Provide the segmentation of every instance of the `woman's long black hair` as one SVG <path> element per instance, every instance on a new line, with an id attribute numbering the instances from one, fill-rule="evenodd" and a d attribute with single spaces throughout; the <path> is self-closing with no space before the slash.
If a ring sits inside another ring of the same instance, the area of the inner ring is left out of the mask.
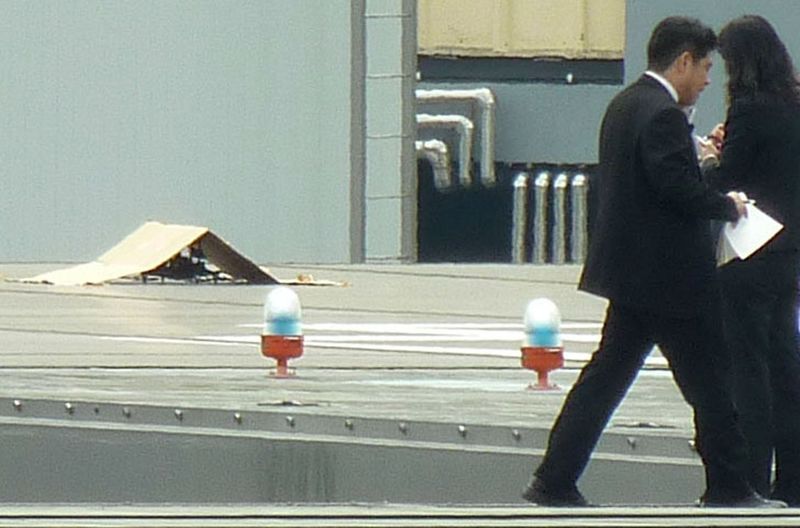
<path id="1" fill-rule="evenodd" d="M 746 98 L 758 101 L 773 101 L 778 100 L 800 103 L 800 85 L 790 56 L 785 46 L 770 23 L 762 17 L 755 15 L 746 15 L 733 20 L 722 29 L 719 35 L 719 50 L 724 60 L 729 79 L 727 87 L 728 97 L 731 102 L 741 98 Z"/>

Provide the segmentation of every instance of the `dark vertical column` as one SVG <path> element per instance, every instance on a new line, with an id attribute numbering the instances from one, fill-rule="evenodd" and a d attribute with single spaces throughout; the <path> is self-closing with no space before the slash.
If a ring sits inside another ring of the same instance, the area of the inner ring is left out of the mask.
<path id="1" fill-rule="evenodd" d="M 364 263 L 366 256 L 366 104 L 365 100 L 366 48 L 365 0 L 351 0 L 351 85 L 350 166 L 350 224 L 349 228 L 350 240 L 350 263 Z"/>
<path id="2" fill-rule="evenodd" d="M 415 146 L 416 132 L 416 110 L 415 97 L 418 41 L 417 32 L 417 0 L 403 0 L 402 13 L 402 69 L 403 79 L 402 88 L 403 106 L 402 127 L 403 131 L 401 169 L 403 199 L 401 208 L 402 220 L 401 257 L 407 261 L 416 261 L 418 257 L 418 242 L 417 238 L 418 210 L 417 188 L 418 184 Z"/>

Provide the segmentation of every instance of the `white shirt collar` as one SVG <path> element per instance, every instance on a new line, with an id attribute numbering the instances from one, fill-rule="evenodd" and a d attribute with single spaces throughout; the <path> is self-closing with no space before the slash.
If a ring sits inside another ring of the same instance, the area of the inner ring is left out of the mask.
<path id="1" fill-rule="evenodd" d="M 669 93 L 675 102 L 678 103 L 679 101 L 679 97 L 677 91 L 671 83 L 665 78 L 659 74 L 650 70 L 646 70 L 645 74 L 651 77 L 660 83 Z"/>

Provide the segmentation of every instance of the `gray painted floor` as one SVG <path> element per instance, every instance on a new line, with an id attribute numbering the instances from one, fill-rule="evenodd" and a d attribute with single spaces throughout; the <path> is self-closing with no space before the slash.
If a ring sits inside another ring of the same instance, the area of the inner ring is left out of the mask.
<path id="1" fill-rule="evenodd" d="M 579 267 L 491 265 L 365 265 L 361 266 L 281 266 L 270 270 L 284 280 L 308 272 L 318 279 L 346 282 L 346 286 L 297 286 L 302 304 L 306 343 L 304 356 L 292 363 L 297 375 L 287 380 L 271 377 L 272 362 L 260 356 L 258 344 L 266 287 L 236 285 L 124 284 L 84 287 L 58 287 L 0 281 L 0 397 L 8 398 L 212 408 L 242 411 L 267 410 L 306 414 L 548 429 L 578 369 L 597 344 L 606 302 L 576 291 Z M 610 431 L 690 440 L 692 436 L 691 417 L 657 351 L 611 422 Z M 474 510 L 456 507 L 454 517 L 434 508 L 429 515 L 441 517 L 441 525 L 634 525 L 638 526 L 794 524 L 795 517 L 723 516 L 715 520 L 695 513 L 642 515 L 633 520 L 627 511 L 578 517 L 553 516 L 541 510 L 501 508 L 495 519 L 467 520 Z M 545 392 L 527 390 L 536 375 L 519 367 L 522 318 L 527 302 L 536 297 L 550 297 L 561 309 L 567 366 L 550 377 L 562 390 Z M 326 511 L 303 506 L 290 512 L 259 509 L 243 522 L 240 509 L 187 514 L 178 507 L 158 518 L 165 525 L 279 525 L 325 525 Z M 65 525 L 124 525 L 123 514 L 106 506 L 33 507 L 37 515 L 20 506 L 0 518 L 0 525 L 14 525 L 19 514 L 32 526 L 62 519 Z M 0 265 L 0 279 L 18 279 L 61 266 L 57 265 Z M 399 508 L 392 525 L 427 525 L 408 506 Z M 156 507 L 146 506 L 129 515 L 130 522 L 155 525 Z M 367 520 L 376 510 L 355 505 L 365 526 L 386 523 Z M 353 525 L 345 513 L 341 524 Z M 98 520 L 98 511 L 110 517 Z"/>
<path id="2" fill-rule="evenodd" d="M 347 286 L 297 286 L 302 305 L 306 344 L 304 356 L 292 363 L 297 375 L 291 379 L 271 378 L 272 361 L 261 357 L 258 343 L 266 287 L 235 285 L 117 284 L 68 288 L 0 281 L 0 396 L 247 409 L 289 401 L 304 404 L 293 412 L 521 426 L 549 427 L 584 358 L 595 348 L 606 302 L 575 290 L 579 267 L 488 265 L 367 265 L 363 266 L 275 267 L 271 272 L 284 279 L 311 272 L 315 278 L 346 282 Z M 536 374 L 519 367 L 519 350 L 525 306 L 534 297 L 551 297 L 561 310 L 567 367 L 550 375 L 564 390 L 545 392 L 525 390 Z M 645 369 L 611 423 L 613 427 L 637 424 L 661 425 L 691 435 L 690 413 L 656 352 L 651 369 Z M 0 276 L 9 279 L 26 277 L 59 265 L 2 265 Z"/>

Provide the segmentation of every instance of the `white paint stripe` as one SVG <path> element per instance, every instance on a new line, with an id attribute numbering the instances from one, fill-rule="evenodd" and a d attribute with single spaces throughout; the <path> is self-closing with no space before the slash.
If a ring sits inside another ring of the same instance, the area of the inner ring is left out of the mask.
<path id="1" fill-rule="evenodd" d="M 123 336 L 96 336 L 100 340 L 122 342 L 154 344 L 185 344 L 211 346 L 240 346 L 244 345 L 251 346 L 260 342 L 260 337 L 257 336 L 251 340 L 246 340 L 242 339 L 238 340 L 215 340 L 195 338 L 163 338 L 145 337 Z"/>
<path id="2" fill-rule="evenodd" d="M 562 341 L 567 342 L 589 343 L 593 343 L 598 344 L 600 341 L 601 335 L 583 334 L 566 334 L 562 333 L 561 335 Z"/>
<path id="3" fill-rule="evenodd" d="M 436 347 L 414 346 L 380 345 L 371 344 L 365 345 L 346 343 L 320 343 L 312 345 L 317 348 L 338 349 L 348 349 L 370 351 L 403 352 L 449 355 L 457 355 L 502 357 L 520 359 L 520 350 L 497 349 L 473 347 L 468 348 L 458 347 Z M 565 352 L 563 357 L 567 361 L 586 363 L 591 357 L 591 353 Z M 666 359 L 659 357 L 649 357 L 644 364 L 650 367 L 667 367 Z"/>
<path id="4" fill-rule="evenodd" d="M 502 349 L 471 347 L 442 347 L 424 346 L 339 343 L 321 341 L 306 343 L 311 347 L 326 349 L 344 349 L 383 352 L 416 353 L 446 355 L 501 357 L 518 359 L 520 355 L 519 349 Z M 97 339 L 121 342 L 175 344 L 180 344 L 210 346 L 242 346 L 251 347 L 258 344 L 260 340 L 260 336 L 222 336 L 218 338 L 204 337 L 193 339 L 136 337 L 128 336 L 99 336 Z M 585 363 L 590 358 L 591 354 L 564 351 L 564 357 L 566 361 Z M 644 364 L 651 367 L 667 367 L 667 361 L 661 357 L 649 357 Z"/>
<path id="5" fill-rule="evenodd" d="M 317 348 L 330 349 L 347 349 L 369 351 L 417 353 L 445 355 L 457 355 L 478 356 L 501 357 L 513 358 L 517 359 L 521 356 L 519 350 L 495 349 L 472 347 L 468 348 L 462 347 L 445 347 L 423 346 L 414 345 L 412 346 L 369 344 L 337 343 L 327 343 L 323 342 L 312 345 Z"/>
<path id="6" fill-rule="evenodd" d="M 304 328 L 317 331 L 353 331 L 367 333 L 396 333 L 443 332 L 451 329 L 460 331 L 478 329 L 498 329 L 521 330 L 524 326 L 520 323 L 309 323 L 303 324 Z M 598 323 L 563 322 L 560 328 L 568 330 L 598 330 L 602 329 L 602 324 Z M 247 323 L 236 325 L 241 328 L 261 328 L 264 324 Z"/>
<path id="7" fill-rule="evenodd" d="M 173 344 L 229 345 L 248 345 L 259 344 L 261 336 L 212 336 L 197 336 L 193 338 L 168 338 L 121 336 L 98 336 L 97 339 L 111 341 L 142 343 Z M 461 341 L 474 341 L 469 339 L 432 338 L 428 336 L 422 336 L 418 339 L 412 339 L 413 336 L 391 336 L 375 337 L 351 335 L 352 336 L 304 336 L 304 344 L 320 347 L 343 348 L 352 343 L 354 348 L 363 348 L 355 344 L 358 341 L 372 343 L 376 341 L 393 342 L 412 342 L 416 341 L 423 342 L 440 341 L 444 342 Z M 399 350 L 409 349 L 410 347 L 395 346 Z"/>
<path id="8" fill-rule="evenodd" d="M 569 329 L 573 330 L 588 329 L 601 330 L 604 324 L 600 323 L 577 323 L 562 322 L 561 327 L 563 329 Z"/>
<path id="9" fill-rule="evenodd" d="M 305 335 L 305 343 L 344 342 L 463 342 L 508 342 L 521 343 L 525 334 L 519 332 L 497 333 L 483 332 L 470 335 L 420 335 L 416 334 L 410 335 L 377 335 L 362 335 L 354 334 L 332 335 Z M 600 335 L 562 334 L 563 342 L 586 343 L 599 343 Z M 246 336 L 218 336 L 208 335 L 206 336 L 196 336 L 196 339 L 226 341 L 237 341 Z"/>
<path id="10" fill-rule="evenodd" d="M 319 335 L 307 336 L 307 340 L 311 342 L 424 342 L 475 342 L 486 341 L 509 342 L 521 342 L 523 336 L 515 334 L 511 336 L 488 335 L 484 336 L 454 335 L 357 335 Z"/>

